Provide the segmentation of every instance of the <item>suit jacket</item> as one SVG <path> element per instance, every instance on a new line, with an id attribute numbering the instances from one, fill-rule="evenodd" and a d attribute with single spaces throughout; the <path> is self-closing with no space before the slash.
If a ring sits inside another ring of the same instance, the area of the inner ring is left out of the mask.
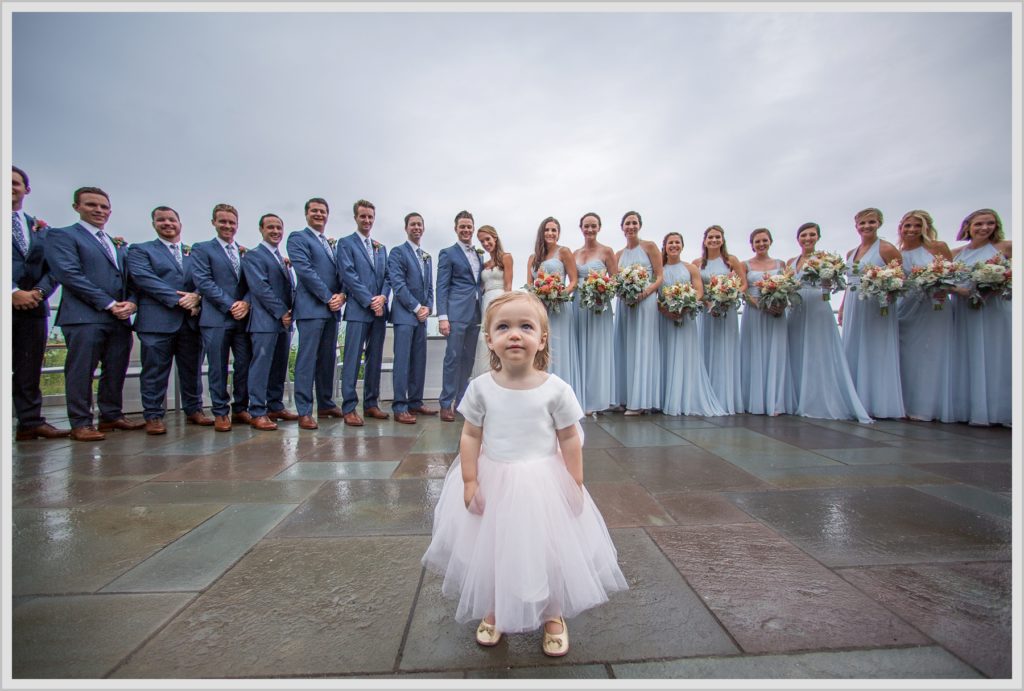
<path id="1" fill-rule="evenodd" d="M 216 237 L 208 241 L 195 243 L 191 248 L 193 281 L 203 300 L 203 308 L 200 314 L 199 323 L 200 327 L 226 327 L 238 322 L 230 314 L 230 307 L 237 301 L 249 302 L 248 288 L 241 267 L 237 277 L 226 252 Z M 241 321 L 244 326 L 247 317 Z"/>
<path id="2" fill-rule="evenodd" d="M 417 304 L 425 306 L 432 312 L 434 299 L 432 268 L 432 260 L 428 257 L 423 263 L 407 242 L 392 249 L 387 259 L 387 273 L 394 295 L 391 307 L 391 320 L 393 324 L 416 325 L 420 323 L 414 311 Z"/>
<path id="3" fill-rule="evenodd" d="M 196 288 L 192 274 L 193 257 L 189 254 L 182 256 L 182 268 L 178 265 L 170 251 L 158 238 L 150 241 L 131 245 L 127 254 L 127 262 L 139 299 L 135 325 L 136 331 L 154 333 L 175 333 L 186 323 L 193 328 L 198 328 L 198 316 L 193 317 L 183 308 L 178 305 L 179 296 L 176 291 L 195 292 Z"/>
<path id="4" fill-rule="evenodd" d="M 387 299 L 390 293 L 390 286 L 386 269 L 387 252 L 384 245 L 375 242 L 374 259 L 372 264 L 364 244 L 362 236 L 357 231 L 340 240 L 337 247 L 337 264 L 347 297 L 344 320 L 351 321 L 370 322 L 377 318 L 370 308 L 370 301 L 374 296 L 383 295 L 385 299 L 384 318 L 388 317 Z"/>
<path id="5" fill-rule="evenodd" d="M 288 256 L 292 263 L 297 280 L 294 310 L 293 315 L 295 319 L 324 319 L 329 318 L 340 319 L 341 311 L 332 312 L 326 304 L 333 294 L 342 293 L 341 282 L 334 251 L 327 252 L 317 237 L 317 232 L 308 227 L 290 234 L 286 244 Z"/>
<path id="6" fill-rule="evenodd" d="M 477 257 L 477 277 L 474 281 L 473 272 L 461 244 L 457 243 L 440 251 L 438 262 L 437 289 L 437 311 L 439 315 L 447 315 L 450 322 L 479 323 L 481 318 L 480 309 L 480 301 L 482 290 L 479 277 L 483 268 L 483 261 L 478 252 Z"/>
<path id="7" fill-rule="evenodd" d="M 247 331 L 251 333 L 268 333 L 291 331 L 282 324 L 281 319 L 293 306 L 295 294 L 290 273 L 262 243 L 244 255 L 241 263 L 248 287 L 251 307 Z"/>
<path id="8" fill-rule="evenodd" d="M 28 317 L 45 318 L 50 314 L 48 299 L 56 290 L 58 283 L 53 277 L 45 257 L 46 238 L 50 228 L 42 228 L 32 231 L 38 220 L 25 213 L 26 221 L 29 227 L 24 229 L 29 252 L 24 256 L 12 237 L 12 288 L 26 290 L 41 289 L 45 297 L 39 306 L 30 310 L 14 310 L 12 313 L 15 318 L 24 318 Z"/>
<path id="9" fill-rule="evenodd" d="M 131 285 L 125 247 L 115 247 L 116 268 L 100 240 L 78 222 L 71 226 L 49 230 L 46 239 L 45 256 L 53 276 L 63 287 L 56 323 L 63 325 L 122 323 L 130 329 L 130 321 L 118 319 L 106 309 L 111 302 L 128 301 L 138 303 Z"/>

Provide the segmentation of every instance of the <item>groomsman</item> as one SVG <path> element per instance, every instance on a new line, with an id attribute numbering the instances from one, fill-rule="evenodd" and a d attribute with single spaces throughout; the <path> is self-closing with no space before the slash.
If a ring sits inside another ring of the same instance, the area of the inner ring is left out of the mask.
<path id="1" fill-rule="evenodd" d="M 213 239 L 193 245 L 191 254 L 193 258 L 192 270 L 194 282 L 203 302 L 199 323 L 203 346 L 207 354 L 209 387 L 215 420 L 214 429 L 220 432 L 231 431 L 232 422 L 247 424 L 251 422 L 251 417 L 247 410 L 249 403 L 247 384 L 251 355 L 251 343 L 247 332 L 249 305 L 248 292 L 241 268 L 241 257 L 246 251 L 234 241 L 238 224 L 237 210 L 229 204 L 218 204 L 213 209 L 212 222 L 217 234 Z M 229 352 L 233 354 L 233 399 L 228 395 L 227 382 Z"/>
<path id="2" fill-rule="evenodd" d="M 475 225 L 473 216 L 467 211 L 460 211 L 455 218 L 456 243 L 440 251 L 438 263 L 437 300 L 439 331 L 447 340 L 443 366 L 442 389 L 439 401 L 441 408 L 441 420 L 448 422 L 455 421 L 455 408 L 466 391 L 474 360 L 481 319 L 480 301 L 481 297 L 480 278 L 483 266 L 481 255 L 471 244 Z"/>
<path id="3" fill-rule="evenodd" d="M 142 369 L 140 379 L 140 390 L 147 433 L 153 435 L 165 434 L 166 395 L 172 360 L 176 363 L 179 389 L 187 423 L 211 427 L 215 421 L 203 414 L 201 376 L 202 346 L 198 320 L 201 296 L 196 292 L 192 271 L 193 258 L 189 247 L 181 243 L 181 223 L 177 212 L 168 206 L 157 206 L 151 213 L 151 220 L 158 237 L 150 241 L 132 245 L 127 254 L 128 267 L 139 297 L 135 328 L 141 344 Z"/>
<path id="4" fill-rule="evenodd" d="M 31 192 L 28 175 L 18 167 L 12 166 L 12 380 L 12 398 L 18 421 L 16 440 L 21 441 L 39 438 L 57 438 L 70 436 L 70 429 L 58 429 L 47 423 L 42 413 L 42 397 L 40 381 L 48 334 L 49 299 L 58 285 L 47 264 L 44 250 L 48 228 L 44 222 L 25 213 L 23 209 L 23 198 Z"/>
<path id="5" fill-rule="evenodd" d="M 345 299 L 341 285 L 334 248 L 325 235 L 325 228 L 329 214 L 328 204 L 323 198 L 313 198 L 305 203 L 306 229 L 290 233 L 287 243 L 287 251 L 295 271 L 297 282 L 293 317 L 298 330 L 299 340 L 295 369 L 294 386 L 297 415 L 301 429 L 318 429 L 318 424 L 312 416 L 314 382 L 315 383 L 318 418 L 343 417 L 342 411 L 333 399 L 334 377 L 339 320 Z"/>
<path id="6" fill-rule="evenodd" d="M 251 307 L 248 329 L 252 342 L 252 360 L 248 374 L 249 411 L 253 428 L 264 431 L 276 430 L 279 426 L 270 418 L 295 420 L 297 416 L 284 410 L 283 400 L 284 387 L 287 374 L 292 325 L 292 307 L 294 299 L 294 279 L 278 249 L 284 234 L 283 221 L 276 214 L 266 214 L 259 220 L 260 232 L 264 241 L 247 253 L 241 262 L 248 288 Z"/>
<path id="7" fill-rule="evenodd" d="M 390 289 L 386 273 L 386 247 L 369 236 L 375 220 L 375 206 L 368 201 L 359 199 L 353 206 L 354 217 L 357 225 L 356 231 L 339 242 L 337 256 L 339 271 L 348 299 L 345 311 L 346 335 L 343 357 L 342 387 L 344 420 L 347 425 L 361 426 L 365 423 L 355 410 L 358 400 L 356 385 L 361 356 L 365 353 L 363 399 L 364 415 L 378 419 L 386 419 L 390 416 L 379 408 L 378 401 L 384 342 L 388 312 L 387 302 Z"/>
<path id="8" fill-rule="evenodd" d="M 80 221 L 74 225 L 53 230 L 48 234 L 45 255 L 54 277 L 62 286 L 62 295 L 57 318 L 65 337 L 67 352 L 64 372 L 68 415 L 72 428 L 70 436 L 77 441 L 99 441 L 105 438 L 104 431 L 142 429 L 146 423 L 127 419 L 122 411 L 122 393 L 133 341 L 130 317 L 137 309 L 137 300 L 131 288 L 123 243 L 116 243 L 103 231 L 112 212 L 109 196 L 99 187 L 81 187 L 74 192 L 73 209 L 80 215 Z M 93 425 L 92 402 L 93 375 L 100 362 L 102 366 L 97 399 L 100 413 L 99 431 Z"/>
<path id="9" fill-rule="evenodd" d="M 394 326 L 394 362 L 393 377 L 394 399 L 392 408 L 397 422 L 405 424 L 416 424 L 415 413 L 432 416 L 438 412 L 423 405 L 427 345 L 426 321 L 433 308 L 434 293 L 431 260 L 430 256 L 419 247 L 424 230 L 423 217 L 417 213 L 410 213 L 405 218 L 405 229 L 408 241 L 391 250 L 387 263 L 387 273 L 394 295 L 391 308 L 391 320 Z"/>

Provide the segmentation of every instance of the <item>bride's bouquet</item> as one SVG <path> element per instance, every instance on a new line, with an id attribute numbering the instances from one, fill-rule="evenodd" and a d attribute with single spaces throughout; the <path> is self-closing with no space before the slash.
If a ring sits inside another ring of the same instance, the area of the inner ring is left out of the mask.
<path id="1" fill-rule="evenodd" d="M 1001 255 L 997 255 L 984 262 L 979 262 L 973 265 L 970 270 L 971 294 L 969 298 L 971 308 L 980 309 L 991 295 L 998 295 L 1007 300 L 1012 299 L 1012 266 L 1009 260 Z"/>
<path id="2" fill-rule="evenodd" d="M 616 277 L 616 282 L 618 286 L 618 295 L 631 307 L 635 307 L 638 302 L 642 293 L 651 282 L 650 273 L 647 268 L 639 264 L 635 264 L 620 269 Z"/>
<path id="3" fill-rule="evenodd" d="M 658 299 L 658 305 L 668 312 L 672 322 L 677 328 L 683 324 L 683 317 L 689 317 L 691 321 L 702 309 L 702 304 L 698 297 L 696 289 L 691 283 L 673 283 L 661 289 Z"/>
<path id="4" fill-rule="evenodd" d="M 540 270 L 534 279 L 523 288 L 536 295 L 549 311 L 558 313 L 562 303 L 570 301 L 572 297 L 567 291 L 560 275 L 552 273 L 550 274 Z"/>
<path id="5" fill-rule="evenodd" d="M 705 289 L 705 300 L 708 304 L 707 312 L 714 317 L 725 316 L 729 310 L 738 307 L 742 296 L 740 279 L 736 274 L 729 274 L 716 274 L 711 277 Z"/>
<path id="6" fill-rule="evenodd" d="M 822 299 L 828 301 L 830 294 L 846 290 L 846 280 L 845 275 L 847 268 L 845 261 L 841 255 L 820 250 L 811 254 L 804 264 L 802 276 L 803 283 L 812 286 L 819 285 L 822 290 Z"/>
<path id="7" fill-rule="evenodd" d="M 793 272 L 788 269 L 780 273 L 765 276 L 760 280 L 756 281 L 755 285 L 760 291 L 759 305 L 761 309 L 774 317 L 778 317 L 782 315 L 787 306 L 800 302 L 799 290 L 801 286 L 800 281 L 796 279 Z"/>
<path id="8" fill-rule="evenodd" d="M 889 305 L 894 304 L 897 298 L 906 292 L 910 288 L 899 260 L 894 259 L 885 266 L 870 266 L 860 274 L 859 299 L 863 300 L 874 298 L 879 302 L 881 316 L 887 316 Z"/>
<path id="9" fill-rule="evenodd" d="M 608 273 L 599 271 L 592 268 L 580 283 L 578 288 L 581 306 L 592 311 L 596 314 L 600 314 L 610 307 L 611 301 L 618 291 L 618 287 L 616 279 Z"/>
<path id="10" fill-rule="evenodd" d="M 917 289 L 930 296 L 933 301 L 933 310 L 942 310 L 948 294 L 957 284 L 970 279 L 970 272 L 968 268 L 963 262 L 947 260 L 941 257 L 935 257 L 930 264 L 913 268 L 910 274 L 909 281 Z"/>

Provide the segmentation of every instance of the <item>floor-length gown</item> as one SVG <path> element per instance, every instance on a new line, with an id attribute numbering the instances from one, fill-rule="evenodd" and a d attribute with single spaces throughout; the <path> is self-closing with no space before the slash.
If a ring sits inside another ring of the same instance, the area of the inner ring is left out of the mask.
<path id="1" fill-rule="evenodd" d="M 851 375 L 860 399 L 869 414 L 878 418 L 903 418 L 905 413 L 900 376 L 899 349 L 899 325 L 896 305 L 889 306 L 887 315 L 882 316 L 880 303 L 874 298 L 861 300 L 858 288 L 860 280 L 852 271 L 854 250 L 848 258 L 848 286 L 845 297 L 842 335 L 845 352 Z M 880 256 L 880 240 L 876 240 L 858 263 L 861 272 L 869 266 L 883 266 L 887 263 Z"/>
<path id="2" fill-rule="evenodd" d="M 660 335 L 663 381 L 663 388 L 661 409 L 664 414 L 671 415 L 719 416 L 727 414 L 714 394 L 701 352 L 696 320 L 684 316 L 678 326 L 667 318 L 661 316 Z M 667 264 L 664 268 L 664 286 L 680 283 L 687 284 L 691 282 L 689 269 L 682 262 L 675 264 Z"/>
<path id="3" fill-rule="evenodd" d="M 951 422 L 956 420 L 953 397 L 952 371 L 953 329 L 953 310 L 948 298 L 942 310 L 934 310 L 932 295 L 912 290 L 899 300 L 898 309 L 900 351 L 900 372 L 904 405 L 907 416 L 916 420 Z M 924 246 L 902 252 L 904 268 L 908 275 L 913 267 L 928 266 L 935 257 Z"/>
<path id="4" fill-rule="evenodd" d="M 698 330 L 701 341 L 704 361 L 715 395 L 727 414 L 743 413 L 739 337 L 739 322 L 737 308 L 732 308 L 724 315 L 713 318 L 707 311 L 698 316 Z M 729 274 L 730 270 L 722 258 L 719 257 L 708 261 L 706 266 L 700 270 L 706 292 L 711 276 L 719 274 Z"/>
<path id="5" fill-rule="evenodd" d="M 481 280 L 484 291 L 481 300 L 481 326 L 471 379 L 490 371 L 490 352 L 486 344 L 483 328 L 483 317 L 490 302 L 496 297 L 504 292 L 504 272 L 496 268 L 486 268 L 481 273 Z"/>
<path id="6" fill-rule="evenodd" d="M 749 304 L 744 307 L 740 330 L 741 390 L 743 407 L 748 413 L 774 415 L 793 412 L 795 408 L 793 387 L 788 371 L 788 339 L 785 313 L 776 317 Z M 764 271 L 751 269 L 746 263 L 749 292 L 755 298 L 760 298 L 760 291 L 754 283 L 769 275 L 781 272 L 786 267 L 783 261 L 777 261 L 775 268 Z"/>
<path id="7" fill-rule="evenodd" d="M 822 299 L 821 288 L 805 284 L 800 290 L 801 301 L 788 308 L 787 320 L 789 369 L 796 401 L 795 414 L 806 417 L 825 419 L 855 419 L 863 423 L 873 422 L 860 400 L 850 374 L 838 327 L 829 301 Z"/>
<path id="8" fill-rule="evenodd" d="M 988 298 L 982 307 L 975 309 L 970 306 L 968 297 L 955 296 L 954 323 L 955 332 L 953 370 L 957 419 L 976 425 L 999 424 L 1010 426 L 1012 422 L 1012 303 L 994 294 Z M 975 249 L 964 247 L 956 258 L 970 267 L 979 262 L 984 262 L 1000 252 L 990 243 Z"/>
<path id="9" fill-rule="evenodd" d="M 589 413 L 605 410 L 616 405 L 614 386 L 614 349 L 615 341 L 614 313 L 611 304 L 600 314 L 580 305 L 580 294 L 578 289 L 575 295 L 577 341 L 579 355 L 581 390 L 577 392 L 584 411 Z M 596 270 L 603 274 L 608 269 L 601 259 L 593 259 L 577 267 L 580 285 L 591 270 Z"/>
<path id="10" fill-rule="evenodd" d="M 550 325 L 549 349 L 551 354 L 549 371 L 568 383 L 579 398 L 580 392 L 580 374 L 574 312 L 574 305 L 572 301 L 561 303 L 557 312 L 550 309 L 548 313 Z M 556 257 L 541 262 L 540 270 L 546 273 L 559 275 L 564 283 L 568 282 L 565 268 L 561 260 Z M 532 275 L 536 278 L 537 272 L 533 271 Z"/>
<path id="11" fill-rule="evenodd" d="M 615 367 L 616 377 L 615 396 L 630 410 L 647 410 L 657 408 L 661 405 L 661 384 L 660 345 L 658 333 L 658 322 L 661 318 L 657 311 L 656 296 L 652 295 L 635 305 L 629 306 L 620 298 L 616 300 L 615 328 L 616 340 Z M 650 260 L 642 245 L 632 249 L 624 248 L 619 261 L 620 270 L 636 264 L 647 268 L 653 282 L 653 269 Z"/>

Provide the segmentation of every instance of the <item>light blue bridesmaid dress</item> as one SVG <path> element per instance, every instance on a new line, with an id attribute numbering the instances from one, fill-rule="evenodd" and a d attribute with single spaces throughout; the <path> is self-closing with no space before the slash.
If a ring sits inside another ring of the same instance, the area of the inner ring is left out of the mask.
<path id="1" fill-rule="evenodd" d="M 548 311 L 550 326 L 549 348 L 551 354 L 549 371 L 569 384 L 580 400 L 581 382 L 575 324 L 574 305 L 572 301 L 562 303 L 558 312 Z M 544 273 L 560 275 L 564 283 L 568 281 L 563 263 L 558 257 L 542 261 L 540 268 Z M 537 272 L 532 271 L 532 275 L 536 278 Z"/>
<path id="2" fill-rule="evenodd" d="M 741 390 L 743 407 L 748 413 L 774 415 L 793 412 L 795 408 L 793 385 L 788 372 L 788 355 L 786 314 L 775 317 L 749 304 L 744 307 L 740 330 Z M 781 272 L 786 267 L 783 261 L 777 261 L 775 268 L 764 271 L 753 270 L 746 262 L 748 293 L 755 298 L 760 297 L 760 291 L 754 284 L 765 276 Z"/>
<path id="3" fill-rule="evenodd" d="M 658 408 L 661 403 L 661 371 L 658 321 L 662 318 L 657 311 L 656 296 L 652 294 L 637 305 L 629 306 L 621 298 L 617 299 L 615 319 L 616 348 L 615 359 L 616 384 L 615 393 L 620 403 L 630 410 L 642 410 Z M 653 267 L 642 246 L 624 249 L 619 262 L 620 269 L 638 264 L 646 267 L 653 277 Z"/>
<path id="4" fill-rule="evenodd" d="M 881 316 L 881 307 L 876 298 L 859 300 L 859 277 L 852 274 L 854 249 L 848 256 L 848 286 L 845 297 L 842 336 L 844 348 L 851 375 L 859 397 L 868 413 L 877 418 L 903 418 L 904 414 L 899 356 L 899 330 L 897 305 L 890 305 L 886 316 Z M 884 266 L 885 262 L 880 255 L 880 240 L 876 240 L 858 263 L 861 271 L 870 266 Z"/>
<path id="5" fill-rule="evenodd" d="M 967 297 L 955 296 L 954 323 L 955 332 L 953 370 L 957 419 L 976 425 L 1000 424 L 1010 426 L 1012 421 L 1012 303 L 997 296 L 990 296 L 980 309 L 971 308 Z M 994 245 L 990 243 L 976 249 L 964 247 L 956 258 L 969 266 L 986 261 L 999 253 Z"/>
<path id="6" fill-rule="evenodd" d="M 739 322 L 737 309 L 730 309 L 727 314 L 719 317 L 713 317 L 705 311 L 698 316 L 698 332 L 701 340 L 703 357 L 713 389 L 720 404 L 728 415 L 744 412 L 741 387 L 741 369 L 739 339 Z M 731 273 L 723 258 L 719 257 L 708 261 L 706 266 L 700 270 L 706 292 L 711 276 L 718 274 L 726 274 Z"/>
<path id="7" fill-rule="evenodd" d="M 727 413 L 715 396 L 701 353 L 696 321 L 684 316 L 680 326 L 675 326 L 670 319 L 661 316 L 660 327 L 660 339 L 663 377 L 662 412 L 668 415 L 720 416 Z M 689 270 L 681 263 L 664 265 L 664 287 L 677 283 L 687 284 L 691 282 Z"/>
<path id="8" fill-rule="evenodd" d="M 615 329 L 614 312 L 610 304 L 602 313 L 598 314 L 580 304 L 580 294 L 577 289 L 575 296 L 576 319 L 580 374 L 582 391 L 577 393 L 585 413 L 602 411 L 617 405 L 614 389 L 614 361 Z M 608 269 L 600 259 L 594 259 L 576 267 L 581 284 L 591 269 L 604 273 Z"/>
<path id="9" fill-rule="evenodd" d="M 838 327 L 830 302 L 822 299 L 821 288 L 807 285 L 800 290 L 802 301 L 788 308 L 787 323 L 790 378 L 793 383 L 797 415 L 822 419 L 856 419 L 864 424 L 872 422 L 858 396 L 849 371 Z M 797 258 L 790 262 L 795 269 Z"/>
<path id="10" fill-rule="evenodd" d="M 900 353 L 900 371 L 903 397 L 906 414 L 913 419 L 929 421 L 935 419 L 945 422 L 956 422 L 952 383 L 953 313 L 951 303 L 947 298 L 943 310 L 934 310 L 932 297 L 919 291 L 913 291 L 900 298 L 898 306 Z M 904 269 L 908 276 L 912 268 L 930 264 L 935 257 L 923 246 L 915 249 L 903 251 Z"/>

